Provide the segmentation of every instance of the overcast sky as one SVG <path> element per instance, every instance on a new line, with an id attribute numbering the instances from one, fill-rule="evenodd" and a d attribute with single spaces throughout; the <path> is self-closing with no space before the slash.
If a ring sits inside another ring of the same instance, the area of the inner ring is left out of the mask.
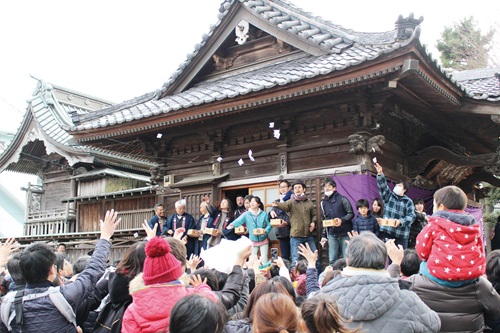
<path id="1" fill-rule="evenodd" d="M 216 23 L 220 0 L 193 0 L 171 1 L 164 0 L 130 1 L 113 1 L 91 0 L 83 1 L 21 0 L 17 1 L 2 1 L 0 5 L 0 112 L 10 115 L 0 121 L 0 130 L 16 131 L 26 107 L 26 100 L 31 96 L 36 84 L 31 75 L 54 84 L 114 102 L 120 102 L 159 89 L 200 40 L 203 34 L 209 31 L 210 24 Z M 423 16 L 421 41 L 432 48 L 444 28 L 469 15 L 473 15 L 484 29 L 498 24 L 493 20 L 500 17 L 500 1 L 474 1 L 474 8 L 461 6 L 455 1 L 344 1 L 322 0 L 293 0 L 296 5 L 344 27 L 358 31 L 377 32 L 392 30 L 398 15 L 408 16 L 411 12 L 417 17 Z"/>

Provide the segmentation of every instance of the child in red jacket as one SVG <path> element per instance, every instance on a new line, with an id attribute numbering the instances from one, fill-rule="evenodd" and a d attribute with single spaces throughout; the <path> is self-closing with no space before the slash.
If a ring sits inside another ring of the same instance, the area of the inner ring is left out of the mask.
<path id="1" fill-rule="evenodd" d="M 417 237 L 416 248 L 417 253 L 424 262 L 421 264 L 420 273 L 443 285 L 451 287 L 457 287 L 471 282 L 483 275 L 485 271 L 485 258 L 483 242 L 480 226 L 473 217 L 464 211 L 467 204 L 467 197 L 461 189 L 455 186 L 445 186 L 434 193 L 434 214 L 429 218 L 429 222 Z"/>

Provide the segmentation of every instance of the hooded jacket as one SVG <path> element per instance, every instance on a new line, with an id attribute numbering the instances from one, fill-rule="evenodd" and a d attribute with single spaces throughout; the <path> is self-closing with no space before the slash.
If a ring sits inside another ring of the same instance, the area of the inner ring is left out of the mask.
<path id="1" fill-rule="evenodd" d="M 484 274 L 486 261 L 485 259 L 483 242 L 481 234 L 480 225 L 476 222 L 472 216 L 462 211 L 439 211 L 429 218 L 429 222 L 417 237 L 416 250 L 421 259 L 427 262 L 427 266 L 431 275 L 442 280 L 451 281 L 470 280 L 475 279 Z"/>
<path id="2" fill-rule="evenodd" d="M 217 298 L 208 285 L 202 284 L 194 288 L 187 288 L 183 285 L 174 281 L 170 283 L 146 285 L 145 284 L 141 273 L 130 282 L 129 292 L 132 295 L 133 301 L 126 310 L 123 317 L 122 332 L 125 333 L 150 332 L 152 333 L 168 331 L 169 325 L 170 313 L 176 302 L 185 296 L 192 294 L 200 294 L 217 303 Z"/>
<path id="3" fill-rule="evenodd" d="M 347 277 L 339 277 L 329 282 L 320 292 L 331 295 L 337 302 L 340 315 L 344 318 L 353 320 L 347 326 L 352 329 L 361 325 L 362 332 L 396 332 L 401 333 L 418 332 L 427 333 L 440 331 L 440 320 L 437 314 L 424 304 L 416 294 L 407 290 L 400 290 L 397 279 L 391 278 L 387 276 L 379 275 L 358 275 Z M 370 274 L 374 270 L 365 270 Z"/>

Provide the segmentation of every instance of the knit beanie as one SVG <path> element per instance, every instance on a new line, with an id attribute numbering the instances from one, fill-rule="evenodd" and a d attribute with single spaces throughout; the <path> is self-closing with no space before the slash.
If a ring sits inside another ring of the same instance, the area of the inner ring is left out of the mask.
<path id="1" fill-rule="evenodd" d="M 181 262 L 177 260 L 171 252 L 171 249 L 169 243 L 161 237 L 154 237 L 149 241 L 148 241 L 145 247 L 146 257 L 143 269 L 143 278 L 145 285 L 164 283 L 174 281 L 180 278 L 183 273 Z"/>

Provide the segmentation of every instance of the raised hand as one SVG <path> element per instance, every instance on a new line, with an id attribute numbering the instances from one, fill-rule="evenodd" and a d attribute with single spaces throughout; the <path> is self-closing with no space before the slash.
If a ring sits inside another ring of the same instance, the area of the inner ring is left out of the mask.
<path id="1" fill-rule="evenodd" d="M 252 252 L 252 245 L 248 245 L 247 247 L 243 249 L 238 252 L 237 257 L 235 264 L 236 265 L 238 265 L 243 266 L 248 258 L 251 256 Z"/>
<path id="2" fill-rule="evenodd" d="M 182 241 L 182 236 L 185 232 L 185 228 L 184 228 L 181 227 L 176 229 L 174 234 L 173 237 L 177 239 Z"/>
<path id="3" fill-rule="evenodd" d="M 201 260 L 197 255 L 191 254 L 189 260 L 187 261 L 187 265 L 189 269 L 190 267 L 191 272 L 194 272 L 197 268 Z"/>
<path id="4" fill-rule="evenodd" d="M 308 267 L 312 268 L 316 267 L 316 263 L 318 256 L 318 252 L 316 249 L 313 253 L 311 250 L 309 244 L 306 243 L 304 247 L 304 244 L 299 244 L 298 249 L 298 254 L 303 256 L 307 261 L 308 263 Z"/>
<path id="5" fill-rule="evenodd" d="M 203 281 L 200 275 L 192 275 L 190 279 L 190 284 L 194 287 L 196 287 L 202 284 L 206 284 L 207 280 L 207 278 L 206 277 Z"/>
<path id="6" fill-rule="evenodd" d="M 385 244 L 387 249 L 388 255 L 391 260 L 394 264 L 400 265 L 404 256 L 404 248 L 400 245 L 396 246 L 395 241 L 394 239 L 389 239 Z"/>
<path id="7" fill-rule="evenodd" d="M 8 261 L 10 257 L 10 255 L 15 249 L 15 239 L 13 238 L 8 238 L 5 243 L 0 246 L 0 267 L 5 265 Z"/>
<path id="8" fill-rule="evenodd" d="M 117 217 L 118 212 L 115 212 L 114 209 L 109 210 L 111 211 L 108 210 L 105 215 L 104 221 L 100 219 L 101 239 L 103 239 L 110 240 L 114 233 L 118 224 L 121 222 L 121 218 L 116 219 L 118 218 Z"/>
<path id="9" fill-rule="evenodd" d="M 156 232 L 158 225 L 156 222 L 153 229 L 151 229 L 147 221 L 145 219 L 142 225 L 145 231 L 148 239 L 150 239 L 156 236 Z"/>

